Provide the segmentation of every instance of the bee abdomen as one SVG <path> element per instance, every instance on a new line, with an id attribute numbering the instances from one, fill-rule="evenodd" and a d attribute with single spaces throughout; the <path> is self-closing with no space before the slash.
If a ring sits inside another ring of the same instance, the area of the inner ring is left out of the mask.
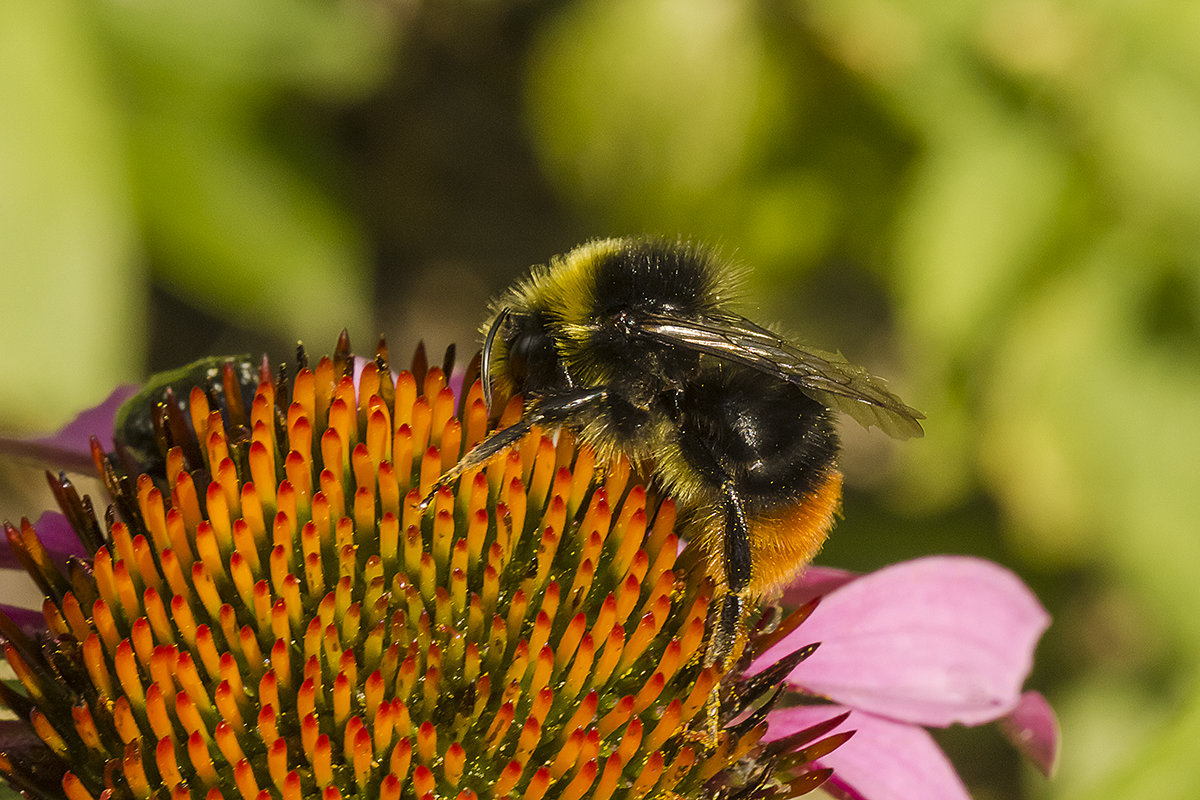
<path id="1" fill-rule="evenodd" d="M 829 467 L 815 489 L 799 497 L 796 502 L 783 507 L 773 513 L 750 517 L 750 543 L 752 570 L 747 592 L 753 596 L 770 595 L 794 579 L 820 550 L 833 524 L 841 503 L 842 475 L 837 469 Z"/>

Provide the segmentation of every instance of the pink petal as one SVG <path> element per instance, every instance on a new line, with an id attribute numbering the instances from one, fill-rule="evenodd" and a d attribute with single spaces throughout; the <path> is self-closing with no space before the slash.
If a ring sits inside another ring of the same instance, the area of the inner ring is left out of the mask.
<path id="1" fill-rule="evenodd" d="M 85 454 L 90 462 L 90 436 L 96 435 L 107 452 L 113 449 L 112 434 L 117 411 L 124 402 L 137 393 L 139 387 L 130 385 L 120 385 L 101 404 L 82 412 L 54 435 L 40 439 L 41 443 L 61 449 Z"/>
<path id="2" fill-rule="evenodd" d="M 825 595 L 859 577 L 858 573 L 836 568 L 813 565 L 807 568 L 802 575 L 786 588 L 779 602 L 786 607 L 795 608 L 803 605 L 814 598 Z"/>
<path id="3" fill-rule="evenodd" d="M 1052 776 L 1057 766 L 1060 732 L 1056 715 L 1044 696 L 1037 692 L 1029 691 L 1022 695 L 1016 707 L 1006 716 L 999 721 L 1000 729 L 1019 751 L 1031 760 L 1047 777 Z"/>
<path id="4" fill-rule="evenodd" d="M 464 389 L 468 389 L 471 387 L 464 387 L 465 373 L 463 369 L 455 368 L 449 378 L 448 385 L 452 391 L 456 400 L 459 401 L 463 396 Z"/>
<path id="5" fill-rule="evenodd" d="M 865 713 L 854 713 L 834 731 L 855 730 L 854 736 L 818 761 L 820 765 L 835 770 L 830 782 L 835 796 L 873 800 L 971 800 L 968 792 L 951 764 L 929 733 L 918 726 L 893 721 Z M 768 718 L 769 727 L 764 740 L 773 740 L 827 719 L 845 710 L 837 705 L 795 707 L 771 712 Z"/>
<path id="6" fill-rule="evenodd" d="M 113 447 L 112 436 L 116 414 L 120 406 L 137 392 L 137 387 L 124 385 L 118 387 L 99 405 L 82 412 L 54 435 L 36 438 L 14 438 L 0 437 L 0 451 L 37 459 L 56 470 L 60 469 L 91 474 L 95 469 L 90 450 L 90 435 L 96 435 L 105 449 L 111 451 Z"/>
<path id="7" fill-rule="evenodd" d="M 821 642 L 819 649 L 791 673 L 789 681 L 804 691 L 883 716 L 924 725 L 945 726 L 955 722 L 971 725 L 991 721 L 1011 711 L 1018 702 L 1021 686 L 1030 669 L 1034 647 L 1050 618 L 1030 590 L 1011 572 L 986 560 L 940 555 L 901 563 L 858 578 L 829 593 L 806 622 L 758 658 L 753 670 L 761 670 L 806 643 Z"/>
<path id="8" fill-rule="evenodd" d="M 46 623 L 45 618 L 41 611 L 5 603 L 0 603 L 0 610 L 5 614 L 25 633 L 31 637 L 35 637 L 41 632 L 46 630 Z"/>
<path id="9" fill-rule="evenodd" d="M 28 764 L 44 747 L 30 725 L 25 720 L 11 719 L 2 719 L 0 723 L 0 750 L 8 754 L 15 761 L 20 759 Z"/>
<path id="10" fill-rule="evenodd" d="M 64 515 L 57 512 L 47 511 L 33 524 L 43 547 L 47 550 L 51 560 L 61 570 L 65 570 L 67 558 L 72 555 L 82 557 L 89 556 L 76 533 Z M 0 568 L 8 568 L 23 569 L 23 566 L 9 545 L 7 538 L 0 534 Z"/>

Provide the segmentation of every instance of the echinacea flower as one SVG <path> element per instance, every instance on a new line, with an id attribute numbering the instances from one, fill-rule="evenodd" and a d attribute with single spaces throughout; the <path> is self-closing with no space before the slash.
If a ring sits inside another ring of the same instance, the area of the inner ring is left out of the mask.
<path id="1" fill-rule="evenodd" d="M 45 592 L 40 632 L 0 614 L 4 656 L 24 691 L 0 684 L 0 697 L 17 719 L 0 727 L 0 776 L 32 798 L 240 800 L 490 798 L 793 797 L 822 784 L 830 770 L 808 766 L 847 739 L 824 722 L 774 745 L 761 742 L 783 677 L 812 650 L 807 646 L 756 676 L 704 662 L 703 649 L 711 584 L 702 570 L 678 567 L 673 503 L 634 484 L 626 464 L 598 473 L 591 452 L 535 432 L 503 458 L 439 491 L 426 512 L 419 504 L 438 476 L 488 432 L 487 410 L 470 375 L 458 395 L 446 384 L 453 360 L 429 368 L 421 348 L 411 370 L 392 374 L 384 344 L 358 372 L 344 335 L 335 354 L 310 367 L 302 350 L 292 377 L 246 360 L 207 361 L 157 380 L 121 408 L 113 453 L 92 438 L 90 452 L 112 502 L 106 508 L 79 494 L 65 475 L 49 476 L 64 516 L 5 526 L 9 550 Z M 512 423 L 521 407 L 511 403 L 499 424 Z M 63 539 L 63 518 L 82 549 Z"/>
<path id="2" fill-rule="evenodd" d="M 901 563 L 861 576 L 833 569 L 812 568 L 788 593 L 784 602 L 801 608 L 802 629 L 777 634 L 747 671 L 755 673 L 803 642 L 821 641 L 816 651 L 784 679 L 789 688 L 772 714 L 768 741 L 850 711 L 854 712 L 834 729 L 855 728 L 854 738 L 819 761 L 835 771 L 827 791 L 841 796 L 874 800 L 966 800 L 969 796 L 953 767 L 925 728 L 1000 722 L 1007 736 L 1047 774 L 1053 769 L 1058 743 L 1057 723 L 1049 706 L 1037 692 L 1022 692 L 1037 642 L 1050 619 L 1028 588 L 1011 572 L 981 559 L 940 555 Z M 830 704 L 812 704 L 813 697 L 827 699 Z"/>

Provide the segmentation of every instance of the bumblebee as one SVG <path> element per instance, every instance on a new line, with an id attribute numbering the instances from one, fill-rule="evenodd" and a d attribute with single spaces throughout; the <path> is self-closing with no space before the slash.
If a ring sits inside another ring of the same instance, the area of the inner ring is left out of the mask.
<path id="1" fill-rule="evenodd" d="M 747 603 L 781 588 L 809 563 L 824 541 L 840 503 L 842 477 L 836 466 L 838 443 L 832 410 L 845 411 L 866 427 L 875 425 L 896 438 L 922 436 L 921 415 L 886 389 L 878 379 L 838 355 L 802 347 L 731 311 L 737 273 L 710 251 L 692 244 L 645 239 L 609 239 L 590 242 L 541 266 L 495 301 L 485 326 L 481 366 L 485 399 L 491 409 L 495 393 L 523 395 L 525 407 L 521 421 L 486 438 L 439 480 L 439 485 L 483 464 L 525 436 L 533 426 L 568 428 L 596 451 L 598 463 L 608 463 L 623 454 L 655 479 L 690 514 L 688 535 L 703 554 L 718 591 L 708 653 L 710 661 L 733 656 Z"/>

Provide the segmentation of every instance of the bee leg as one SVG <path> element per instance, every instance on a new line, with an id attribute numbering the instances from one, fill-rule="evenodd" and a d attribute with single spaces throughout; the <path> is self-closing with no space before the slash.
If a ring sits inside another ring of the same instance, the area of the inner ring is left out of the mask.
<path id="1" fill-rule="evenodd" d="M 742 598 L 736 594 L 725 592 L 716 598 L 715 612 L 712 617 L 711 634 L 704 662 L 709 665 L 728 659 L 734 655 L 738 642 L 740 624 L 744 607 Z"/>
<path id="2" fill-rule="evenodd" d="M 717 598 L 711 619 L 711 634 L 705 660 L 710 665 L 718 661 L 729 664 L 736 655 L 746 594 L 751 578 L 751 556 L 749 523 L 743 498 L 733 478 L 712 451 L 710 442 L 700 431 L 684 422 L 677 425 L 678 443 L 689 465 L 706 481 L 721 491 L 720 510 L 722 528 L 718 539 L 721 549 L 721 568 L 725 582 L 724 590 Z"/>
<path id="3" fill-rule="evenodd" d="M 450 484 L 468 470 L 484 465 L 502 451 L 520 441 L 530 430 L 533 424 L 524 418 L 513 425 L 490 435 L 464 455 L 459 461 L 436 480 L 427 496 L 422 501 L 419 507 L 423 510 L 431 504 L 437 492 L 442 486 Z"/>
<path id="4" fill-rule="evenodd" d="M 745 594 L 750 582 L 751 572 L 751 555 L 748 524 L 743 501 L 732 480 L 727 479 L 722 482 L 724 528 L 722 539 L 723 550 L 722 564 L 726 585 L 725 592 L 718 597 L 717 613 L 706 658 L 709 664 L 719 660 L 727 662 L 737 658 L 741 634 L 742 620 L 745 609 Z"/>
<path id="5" fill-rule="evenodd" d="M 729 592 L 740 596 L 749 586 L 751 575 L 751 554 L 748 522 L 743 501 L 739 492 L 731 479 L 725 479 L 722 484 L 724 521 L 723 554 L 723 566 Z"/>
<path id="6" fill-rule="evenodd" d="M 738 640 L 744 606 L 742 598 L 736 594 L 726 592 L 718 596 L 714 611 L 710 619 L 710 639 L 705 655 L 705 665 L 710 666 L 720 661 L 727 669 L 737 659 Z M 705 705 L 707 717 L 707 745 L 714 748 L 720 742 L 721 716 L 721 698 L 722 686 L 719 684 L 713 688 Z"/>
<path id="7" fill-rule="evenodd" d="M 593 388 L 585 391 L 578 391 L 547 398 L 527 410 L 520 420 L 513 425 L 492 433 L 468 452 L 452 467 L 439 477 L 421 504 L 422 509 L 428 508 L 439 488 L 450 483 L 469 470 L 483 466 L 500 453 L 520 441 L 533 427 L 563 422 L 580 411 L 604 402 L 608 395 L 606 388 Z"/>

